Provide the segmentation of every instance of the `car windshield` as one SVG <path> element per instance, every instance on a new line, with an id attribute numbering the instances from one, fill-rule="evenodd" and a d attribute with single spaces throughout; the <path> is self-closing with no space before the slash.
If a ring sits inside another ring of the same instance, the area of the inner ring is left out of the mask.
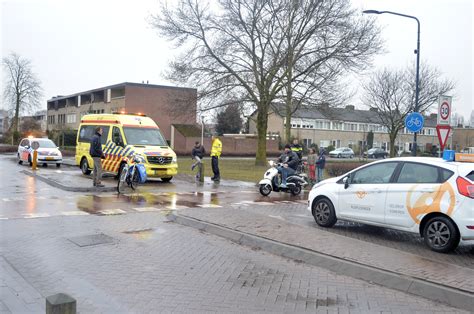
<path id="1" fill-rule="evenodd" d="M 43 139 L 37 139 L 39 140 L 34 140 L 31 142 L 35 142 L 35 141 L 39 143 L 39 147 L 42 148 L 56 148 L 57 146 L 51 140 Z"/>
<path id="2" fill-rule="evenodd" d="M 144 128 L 136 127 L 138 128 L 130 127 L 125 127 L 123 128 L 126 140 L 128 145 L 139 145 L 162 146 L 168 146 L 168 145 L 162 134 L 159 129 L 151 128 Z"/>

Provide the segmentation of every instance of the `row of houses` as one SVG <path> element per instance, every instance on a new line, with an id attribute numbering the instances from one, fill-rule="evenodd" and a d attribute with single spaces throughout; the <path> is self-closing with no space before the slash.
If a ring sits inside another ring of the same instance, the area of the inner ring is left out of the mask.
<path id="1" fill-rule="evenodd" d="M 177 151 L 187 152 L 195 139 L 199 139 L 201 126 L 197 125 L 197 90 L 192 88 L 175 87 L 125 82 L 73 94 L 53 97 L 47 101 L 47 110 L 30 117 L 38 121 L 44 130 L 54 131 L 77 130 L 83 115 L 93 113 L 132 112 L 146 114 L 156 121 L 166 138 Z M 315 144 L 321 147 L 351 147 L 359 150 L 367 145 L 367 135 L 371 130 L 374 134 L 373 146 L 389 149 L 389 139 L 386 128 L 381 124 L 379 114 L 375 109 L 367 110 L 360 110 L 351 105 L 339 109 L 322 104 L 319 108 L 303 108 L 296 111 L 291 117 L 291 136 L 299 139 L 302 144 L 308 147 Z M 286 120 L 281 106 L 275 105 L 273 111 L 269 114 L 267 151 L 278 151 L 278 142 L 286 142 L 283 137 Z M 433 145 L 438 145 L 436 129 L 436 113 L 426 117 L 424 127 L 418 137 L 419 150 L 429 151 Z M 249 135 L 245 137 L 228 136 L 234 139 L 228 144 L 239 153 L 249 154 L 255 151 L 255 146 L 249 138 L 256 135 L 255 113 L 249 117 Z M 456 149 L 474 146 L 474 129 L 455 128 L 449 144 Z M 398 151 L 410 151 L 414 134 L 402 130 L 397 139 L 396 144 Z M 5 126 L 7 119 L 0 119 L 0 126 Z M 249 142 L 246 144 L 236 144 L 240 140 Z"/>
<path id="2" fill-rule="evenodd" d="M 368 132 L 374 132 L 373 147 L 380 147 L 389 150 L 389 137 L 387 128 L 382 124 L 379 112 L 374 108 L 367 110 L 360 110 L 351 105 L 343 107 L 332 107 L 326 104 L 316 108 L 303 108 L 296 110 L 291 119 L 291 137 L 299 139 L 302 144 L 307 147 L 315 144 L 319 147 L 352 147 L 356 153 L 366 149 Z M 425 117 L 424 128 L 418 133 L 417 142 L 418 150 L 431 152 L 433 146 L 439 146 L 436 129 L 437 119 L 437 113 Z M 268 126 L 267 130 L 269 134 L 284 137 L 286 124 L 285 109 L 276 104 L 268 116 Z M 474 129 L 454 128 L 447 145 L 457 150 L 474 145 Z M 399 134 L 395 143 L 398 152 L 410 152 L 412 148 L 413 134 L 404 128 Z M 249 127 L 249 133 L 257 134 L 256 121 L 256 112 L 250 116 Z"/>

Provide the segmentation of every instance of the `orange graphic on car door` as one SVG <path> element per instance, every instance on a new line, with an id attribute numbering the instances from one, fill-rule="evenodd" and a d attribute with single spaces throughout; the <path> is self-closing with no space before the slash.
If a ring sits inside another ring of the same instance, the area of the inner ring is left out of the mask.
<path id="1" fill-rule="evenodd" d="M 415 185 L 411 187 L 407 195 L 406 202 L 406 206 L 408 210 L 410 215 L 417 225 L 420 223 L 420 218 L 426 214 L 433 212 L 443 212 L 449 216 L 451 215 L 455 205 L 455 194 L 453 189 L 449 183 L 445 181 L 445 183 L 436 188 L 431 192 L 426 192 L 422 193 L 420 197 L 418 197 L 412 206 L 412 198 L 413 194 L 417 192 L 417 187 L 420 185 Z M 448 193 L 449 199 L 447 208 L 443 211 L 444 208 L 441 208 L 442 204 L 442 200 L 446 193 Z"/>

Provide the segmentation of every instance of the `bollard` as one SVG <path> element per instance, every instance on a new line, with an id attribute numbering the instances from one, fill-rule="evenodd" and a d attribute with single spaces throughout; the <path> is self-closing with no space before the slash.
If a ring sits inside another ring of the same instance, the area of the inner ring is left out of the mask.
<path id="1" fill-rule="evenodd" d="M 33 152 L 32 168 L 32 170 L 37 170 L 37 157 L 38 153 L 36 149 Z"/>
<path id="2" fill-rule="evenodd" d="M 76 300 L 69 295 L 62 293 L 61 293 L 46 297 L 46 314 L 76 314 Z"/>
<path id="3" fill-rule="evenodd" d="M 199 168 L 199 180 L 200 182 L 204 182 L 204 164 L 202 161 Z"/>

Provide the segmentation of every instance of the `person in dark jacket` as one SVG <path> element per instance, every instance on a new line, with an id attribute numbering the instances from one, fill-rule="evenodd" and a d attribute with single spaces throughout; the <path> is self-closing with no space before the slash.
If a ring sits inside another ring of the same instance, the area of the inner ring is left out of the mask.
<path id="1" fill-rule="evenodd" d="M 102 168 L 101 159 L 104 159 L 105 157 L 102 150 L 101 138 L 103 131 L 102 127 L 97 127 L 93 136 L 91 140 L 90 147 L 90 156 L 92 157 L 94 165 L 93 170 L 93 186 L 100 187 L 105 187 L 101 184 L 102 172 Z"/>
<path id="2" fill-rule="evenodd" d="M 317 179 L 316 177 L 317 182 L 319 182 L 323 180 L 323 174 L 326 160 L 325 159 L 325 152 L 324 148 L 321 148 L 319 152 L 319 154 L 318 158 L 316 162 L 317 172 Z"/>
<path id="3" fill-rule="evenodd" d="M 286 183 L 287 177 L 295 173 L 299 163 L 299 159 L 297 154 L 293 151 L 291 149 L 291 145 L 287 144 L 284 149 L 284 153 L 279 157 L 278 162 L 282 164 L 282 165 L 277 168 L 280 173 L 281 173 L 282 177 L 282 181 L 280 186 L 281 188 L 285 188 L 287 187 Z"/>
<path id="4" fill-rule="evenodd" d="M 204 156 L 205 152 L 205 148 L 201 145 L 199 141 L 196 141 L 194 146 L 192 150 L 192 159 L 196 161 L 190 166 L 193 171 L 196 166 L 198 167 L 198 171 L 196 175 L 196 179 L 200 179 L 201 170 L 202 166 L 202 160 Z"/>

